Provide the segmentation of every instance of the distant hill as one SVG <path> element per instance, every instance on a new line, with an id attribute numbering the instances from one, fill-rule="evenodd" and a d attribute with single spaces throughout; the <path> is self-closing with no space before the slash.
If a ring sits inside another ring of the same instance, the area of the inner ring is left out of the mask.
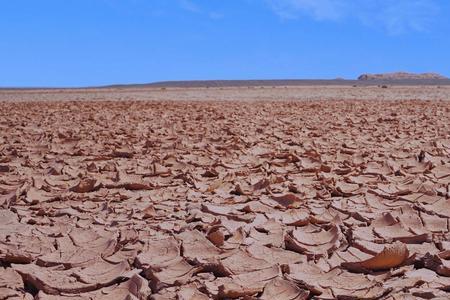
<path id="1" fill-rule="evenodd" d="M 439 74 L 435 73 L 418 73 L 398 72 L 393 73 L 371 74 L 363 74 L 358 77 L 358 80 L 364 81 L 375 80 L 447 80 L 448 78 Z"/>
<path id="2" fill-rule="evenodd" d="M 121 85 L 117 85 L 103 86 L 108 88 L 145 87 L 168 88 L 191 88 L 238 87 L 269 87 L 298 86 L 366 86 L 389 85 L 409 86 L 420 85 L 450 85 L 450 79 L 443 77 L 438 79 L 432 78 L 420 78 L 412 79 L 406 78 L 404 79 L 400 78 L 396 79 L 376 78 L 369 80 L 360 79 L 358 80 L 334 79 L 298 79 L 264 80 L 210 80 L 178 81 L 166 81 L 143 84 Z"/>
<path id="3" fill-rule="evenodd" d="M 333 79 L 277 79 L 273 80 L 210 80 L 178 81 L 171 81 L 155 82 L 146 85 L 156 87 L 258 87 L 281 86 L 299 86 L 322 85 L 326 86 L 329 85 L 350 85 L 356 83 L 356 80 Z"/>
<path id="4" fill-rule="evenodd" d="M 253 88 L 299 86 L 351 86 L 355 87 L 376 86 L 415 86 L 419 85 L 430 86 L 450 86 L 450 79 L 438 74 L 430 73 L 421 74 L 401 73 L 389 73 L 387 74 L 363 74 L 356 80 L 350 80 L 341 78 L 331 79 L 286 79 L 264 80 L 197 80 L 175 81 L 165 81 L 149 83 L 133 84 L 117 84 L 101 86 L 94 86 L 74 88 L 61 88 L 43 87 L 39 88 L 13 87 L 0 87 L 0 90 L 28 90 L 51 89 L 55 90 L 72 89 L 77 89 L 134 88 L 158 88 L 162 89 L 169 88 L 219 88 L 234 87 Z"/>

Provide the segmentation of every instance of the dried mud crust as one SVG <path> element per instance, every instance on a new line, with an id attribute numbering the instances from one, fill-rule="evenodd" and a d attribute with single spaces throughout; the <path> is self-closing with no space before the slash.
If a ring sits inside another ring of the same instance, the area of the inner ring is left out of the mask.
<path id="1" fill-rule="evenodd" d="M 200 102 L 84 102 L 3 103 L 0 107 L 0 299 L 367 299 L 449 298 L 450 284 L 450 103 L 444 102 L 399 101 Z"/>

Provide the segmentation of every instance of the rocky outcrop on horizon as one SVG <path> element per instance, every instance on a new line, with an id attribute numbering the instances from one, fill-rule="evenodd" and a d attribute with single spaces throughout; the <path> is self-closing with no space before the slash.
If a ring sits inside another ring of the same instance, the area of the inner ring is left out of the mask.
<path id="1" fill-rule="evenodd" d="M 363 74 L 358 77 L 358 80 L 364 80 L 362 81 L 371 80 L 437 80 L 448 79 L 448 78 L 439 74 L 435 73 L 417 73 L 399 72 L 395 72 L 393 73 L 370 74 Z"/>

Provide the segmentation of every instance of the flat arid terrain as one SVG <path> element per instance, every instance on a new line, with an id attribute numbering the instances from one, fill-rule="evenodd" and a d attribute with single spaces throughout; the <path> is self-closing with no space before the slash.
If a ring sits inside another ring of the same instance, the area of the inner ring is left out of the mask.
<path id="1" fill-rule="evenodd" d="M 393 299 L 450 299 L 450 86 L 284 86 L 242 87 L 201 88 L 151 87 L 43 90 L 0 89 L 0 299 L 72 300 L 77 299 L 173 299 L 192 300 L 215 299 Z"/>

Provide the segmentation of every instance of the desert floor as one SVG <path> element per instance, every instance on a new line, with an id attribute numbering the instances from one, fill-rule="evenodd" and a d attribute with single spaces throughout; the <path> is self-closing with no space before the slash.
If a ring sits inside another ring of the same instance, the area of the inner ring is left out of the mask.
<path id="1" fill-rule="evenodd" d="M 450 87 L 316 87 L 190 88 L 157 88 L 70 90 L 0 90 L 0 299 L 258 299 L 450 299 Z"/>

